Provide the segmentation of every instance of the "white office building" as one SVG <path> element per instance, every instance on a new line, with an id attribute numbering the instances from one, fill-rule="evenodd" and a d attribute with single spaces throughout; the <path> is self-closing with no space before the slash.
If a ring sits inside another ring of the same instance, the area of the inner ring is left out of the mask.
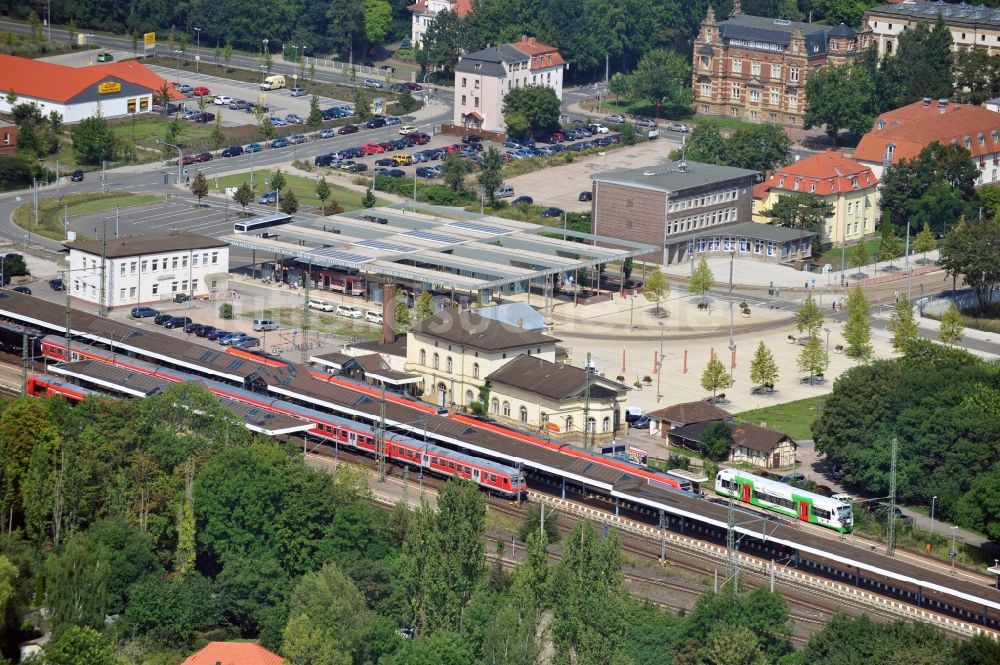
<path id="1" fill-rule="evenodd" d="M 74 240 L 64 243 L 69 251 L 69 271 L 64 282 L 72 297 L 96 304 L 101 304 L 102 283 L 105 294 L 104 303 L 108 308 L 129 307 L 141 304 L 154 304 L 175 299 L 180 295 L 196 298 L 209 297 L 217 290 L 224 289 L 228 277 L 229 245 L 222 241 L 193 233 L 179 233 L 167 235 L 148 235 L 108 240 L 106 248 L 97 240 Z"/>

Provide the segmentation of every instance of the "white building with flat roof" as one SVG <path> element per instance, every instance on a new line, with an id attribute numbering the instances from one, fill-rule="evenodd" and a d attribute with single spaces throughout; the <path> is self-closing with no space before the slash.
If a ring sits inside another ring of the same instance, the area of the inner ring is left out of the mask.
<path id="1" fill-rule="evenodd" d="M 229 264 L 229 246 L 226 242 L 193 233 L 179 233 L 166 235 L 150 235 L 112 239 L 103 247 L 102 241 L 77 239 L 64 243 L 69 252 L 69 271 L 64 282 L 72 297 L 100 305 L 102 289 L 104 293 L 104 305 L 109 308 L 151 304 L 176 299 L 179 293 L 191 298 L 209 296 L 214 291 L 225 287 Z"/>

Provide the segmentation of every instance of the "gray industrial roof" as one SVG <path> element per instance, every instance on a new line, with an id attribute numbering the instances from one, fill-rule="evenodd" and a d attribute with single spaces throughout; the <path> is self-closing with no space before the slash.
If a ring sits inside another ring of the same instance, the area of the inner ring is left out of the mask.
<path id="1" fill-rule="evenodd" d="M 226 236 L 222 239 L 236 247 L 279 254 L 318 267 L 333 267 L 471 292 L 542 278 L 650 252 L 654 247 L 629 241 L 570 231 L 564 232 L 557 228 L 488 216 L 472 216 L 457 220 L 386 208 L 378 210 L 379 216 L 388 219 L 388 224 L 376 224 L 357 216 L 341 215 L 326 217 L 298 215 L 295 223 L 266 229 L 268 238 L 243 233 Z"/>
<path id="2" fill-rule="evenodd" d="M 225 247 L 227 243 L 218 239 L 192 233 L 178 233 L 174 234 L 159 234 L 109 239 L 106 244 L 106 255 L 108 259 L 166 253 L 177 251 Z M 100 256 L 102 253 L 102 242 L 98 240 L 75 239 L 64 243 L 65 247 Z"/>
<path id="3" fill-rule="evenodd" d="M 776 242 L 786 242 L 802 238 L 810 238 L 816 235 L 814 232 L 754 222 L 743 222 L 736 224 L 720 226 L 702 230 L 686 235 L 686 237 L 716 237 L 723 236 L 744 237 Z M 671 242 L 676 241 L 677 237 L 670 237 Z"/>
<path id="4" fill-rule="evenodd" d="M 866 14 L 882 17 L 894 17 L 907 18 L 911 20 L 934 23 L 939 15 L 949 24 L 966 26 L 989 27 L 1000 27 L 1000 9 L 988 7 L 982 4 L 974 5 L 963 2 L 958 4 L 954 4 L 942 2 L 910 2 L 900 4 L 880 5 L 869 9 Z"/>
<path id="5" fill-rule="evenodd" d="M 711 184 L 744 178 L 756 177 L 758 172 L 746 169 L 687 161 L 669 161 L 662 164 L 633 169 L 604 172 L 593 175 L 592 179 L 598 182 L 604 182 L 634 185 L 676 194 L 685 190 Z"/>
<path id="6" fill-rule="evenodd" d="M 763 42 L 785 46 L 790 44 L 792 34 L 798 29 L 805 40 L 807 56 L 811 56 L 826 53 L 828 36 L 836 29 L 839 37 L 842 30 L 838 27 L 763 17 L 740 14 L 725 21 L 719 22 L 719 35 L 725 41 L 735 39 L 753 42 Z"/>

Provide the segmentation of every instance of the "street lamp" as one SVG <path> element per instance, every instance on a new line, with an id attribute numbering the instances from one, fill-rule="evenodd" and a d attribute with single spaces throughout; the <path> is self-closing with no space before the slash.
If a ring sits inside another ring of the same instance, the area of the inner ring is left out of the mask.
<path id="1" fill-rule="evenodd" d="M 932 496 L 931 519 L 931 535 L 934 535 L 935 531 L 935 509 L 937 496 Z"/>
<path id="2" fill-rule="evenodd" d="M 183 158 L 182 151 L 180 147 L 176 145 L 167 143 L 158 138 L 157 137 L 156 144 L 163 145 L 175 148 L 178 152 L 178 161 L 177 165 L 178 167 L 176 184 L 180 185 L 181 181 L 182 164 L 181 163 Z"/>
<path id="3" fill-rule="evenodd" d="M 822 328 L 826 333 L 826 365 L 828 369 L 830 360 L 829 357 L 829 344 L 831 329 L 827 328 Z"/>
<path id="4" fill-rule="evenodd" d="M 264 51 L 264 66 L 267 66 L 267 62 L 269 54 L 268 45 L 269 43 L 269 39 L 265 38 L 262 40 Z"/>
<path id="5" fill-rule="evenodd" d="M 192 28 L 196 31 L 197 39 L 197 46 L 196 48 L 197 52 L 195 60 L 196 62 L 196 73 L 200 72 L 199 71 L 199 66 L 201 53 L 200 50 L 200 33 L 203 28 L 197 27 Z"/>
<path id="6" fill-rule="evenodd" d="M 659 354 L 657 362 L 657 402 L 659 402 L 662 397 L 661 390 L 661 383 L 663 360 L 663 336 L 665 327 L 663 321 L 658 322 L 660 329 L 660 335 Z"/>

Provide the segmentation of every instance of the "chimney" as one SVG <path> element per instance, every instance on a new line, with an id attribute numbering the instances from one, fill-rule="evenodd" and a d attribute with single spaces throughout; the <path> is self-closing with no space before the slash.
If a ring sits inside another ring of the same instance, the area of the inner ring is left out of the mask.
<path id="1" fill-rule="evenodd" d="M 929 97 L 925 97 L 922 99 L 923 107 L 925 108 L 929 107 L 931 105 L 932 99 Z"/>
<path id="2" fill-rule="evenodd" d="M 383 286 L 383 319 L 382 330 L 380 338 L 380 343 L 385 344 L 392 344 L 395 340 L 395 316 L 396 294 L 396 283 L 388 283 Z"/>
<path id="3" fill-rule="evenodd" d="M 945 114 L 949 101 L 947 98 L 940 98 L 938 101 L 939 109 L 941 114 Z"/>

